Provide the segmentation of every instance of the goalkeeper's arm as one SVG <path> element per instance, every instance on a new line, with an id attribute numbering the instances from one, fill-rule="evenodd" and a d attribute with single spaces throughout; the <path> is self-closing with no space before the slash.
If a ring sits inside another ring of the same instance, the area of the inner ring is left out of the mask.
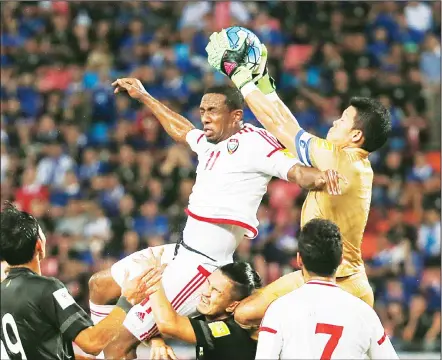
<path id="1" fill-rule="evenodd" d="M 295 140 L 298 132 L 302 130 L 298 122 L 291 112 L 274 91 L 266 95 L 252 82 L 250 82 L 242 87 L 241 91 L 249 107 L 259 122 L 271 133 L 291 152 L 295 155 L 297 154 Z M 267 80 L 263 78 L 259 81 Z"/>

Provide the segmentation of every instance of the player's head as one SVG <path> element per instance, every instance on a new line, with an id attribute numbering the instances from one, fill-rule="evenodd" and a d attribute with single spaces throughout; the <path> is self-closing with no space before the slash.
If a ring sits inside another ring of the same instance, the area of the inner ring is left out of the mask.
<path id="1" fill-rule="evenodd" d="M 242 126 L 244 100 L 241 93 L 237 88 L 225 85 L 212 87 L 207 89 L 201 101 L 200 108 L 201 119 L 203 126 L 204 133 L 208 141 L 212 143 L 217 143 L 228 138 L 238 131 Z"/>
<path id="2" fill-rule="evenodd" d="M 329 220 L 321 219 L 314 219 L 306 223 L 302 229 L 298 238 L 298 262 L 305 272 L 306 271 L 311 275 L 316 275 L 326 277 L 330 277 L 334 275 L 342 260 L 342 246 L 341 235 L 338 226 Z"/>
<path id="3" fill-rule="evenodd" d="M 333 126 L 329 131 L 327 135 L 327 140 L 337 145 L 344 146 L 355 146 L 363 149 L 369 152 L 373 152 L 383 146 L 387 140 L 391 131 L 391 117 L 387 108 L 378 101 L 374 99 L 363 97 L 353 97 L 350 101 L 350 105 L 343 113 L 339 119 L 333 122 Z"/>
<path id="4" fill-rule="evenodd" d="M 247 297 L 257 288 L 261 288 L 261 279 L 257 272 L 247 262 L 235 262 L 220 267 L 209 276 L 197 308 L 200 313 L 211 318 L 217 318 L 233 312 L 240 301 Z"/>
<path id="5" fill-rule="evenodd" d="M 37 255 L 41 260 L 45 255 L 45 249 L 46 239 L 36 219 L 31 215 L 24 211 L 20 211 L 10 203 L 6 203 L 1 213 L 0 248 L 0 257 L 10 265 L 22 265 L 31 262 Z"/>

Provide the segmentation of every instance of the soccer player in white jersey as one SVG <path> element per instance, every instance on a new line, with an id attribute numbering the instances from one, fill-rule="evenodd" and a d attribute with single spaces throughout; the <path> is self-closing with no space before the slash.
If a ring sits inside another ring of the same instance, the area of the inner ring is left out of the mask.
<path id="1" fill-rule="evenodd" d="M 312 219 L 302 228 L 298 240 L 298 263 L 301 267 L 306 281 L 304 285 L 274 301 L 267 310 L 260 326 L 256 359 L 367 359 L 399 359 L 375 311 L 367 303 L 336 286 L 335 277 L 336 271 L 342 260 L 343 255 L 341 235 L 338 227 L 332 221 L 321 219 Z"/>
<path id="2" fill-rule="evenodd" d="M 188 218 L 177 253 L 174 258 L 174 245 L 166 245 L 162 261 L 169 262 L 162 278 L 167 297 L 182 316 L 191 316 L 195 313 L 202 286 L 207 276 L 217 267 L 233 261 L 233 253 L 244 236 L 252 238 L 257 235 L 257 210 L 271 178 L 276 177 L 296 183 L 305 188 L 326 188 L 331 193 L 338 194 L 338 174 L 334 171 L 321 172 L 315 169 L 302 166 L 291 154 L 287 153 L 274 137 L 265 130 L 249 125 L 243 125 L 243 99 L 239 91 L 233 87 L 222 86 L 209 89 L 202 98 L 200 109 L 203 131 L 194 128 L 191 122 L 168 108 L 148 94 L 138 79 L 127 78 L 114 81 L 115 93 L 124 91 L 147 106 L 157 118 L 170 136 L 178 142 L 186 142 L 198 156 L 197 178 L 190 197 L 187 212 Z M 138 271 L 136 260 L 144 251 L 140 251 L 116 263 L 111 270 L 94 276 L 90 283 L 90 306 L 93 319 L 99 321 L 111 310 L 111 306 L 102 306 L 120 293 L 119 285 L 126 270 L 135 275 Z M 129 313 L 125 323 L 127 330 L 117 340 L 105 350 L 106 356 L 121 358 L 128 348 L 140 341 L 146 340 L 158 334 L 148 299 Z"/>

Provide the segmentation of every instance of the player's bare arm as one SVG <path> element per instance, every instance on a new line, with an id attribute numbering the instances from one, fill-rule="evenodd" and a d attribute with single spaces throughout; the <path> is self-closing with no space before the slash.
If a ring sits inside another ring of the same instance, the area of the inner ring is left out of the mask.
<path id="1" fill-rule="evenodd" d="M 329 194 L 334 195 L 341 195 L 341 190 L 339 180 L 347 181 L 345 178 L 334 170 L 319 171 L 319 170 L 313 168 L 309 168 L 299 164 L 295 164 L 290 170 L 288 174 L 288 181 L 295 183 L 304 188 L 310 190 L 326 190 Z"/>
<path id="2" fill-rule="evenodd" d="M 146 91 L 140 80 L 133 78 L 124 78 L 115 80 L 112 84 L 115 88 L 114 93 L 127 92 L 130 97 L 139 101 L 151 110 L 153 114 L 159 121 L 168 134 L 177 142 L 185 142 L 187 133 L 195 128 L 191 122 L 179 114 L 173 111 L 153 97 Z"/>
<path id="3" fill-rule="evenodd" d="M 245 328 L 251 328 L 258 327 L 267 309 L 274 300 L 294 290 L 299 287 L 296 281 L 296 273 L 293 272 L 286 275 L 269 284 L 261 289 L 256 290 L 252 295 L 241 301 L 237 308 L 235 310 L 234 317 L 236 322 Z"/>
<path id="4" fill-rule="evenodd" d="M 196 344 L 196 339 L 195 332 L 188 317 L 182 316 L 175 311 L 165 294 L 162 284 L 161 283 L 158 290 L 150 296 L 152 311 L 159 331 L 162 335 L 173 338 L 178 339 L 190 344 Z"/>
<path id="5" fill-rule="evenodd" d="M 179 315 L 175 310 L 166 296 L 161 280 L 156 283 L 151 283 L 149 291 L 150 295 L 149 298 L 151 305 L 153 315 L 159 332 L 164 336 L 182 340 L 187 343 L 194 344 L 196 343 L 196 335 L 188 317 Z M 161 269 L 161 259 L 162 251 L 155 257 L 151 249 L 149 252 L 148 260 L 150 265 L 154 265 L 156 269 Z"/>
<path id="6" fill-rule="evenodd" d="M 260 91 L 257 88 L 245 96 L 245 101 L 259 122 L 283 144 L 290 152 L 296 156 L 296 144 L 294 140 L 299 131 L 302 130 L 297 121 L 282 101 L 275 95 L 275 101 L 272 101 Z"/>
<path id="7" fill-rule="evenodd" d="M 149 267 L 137 277 L 128 281 L 127 275 L 123 285 L 122 292 L 122 296 L 116 306 L 108 316 L 95 326 L 87 328 L 78 334 L 74 341 L 82 350 L 89 354 L 98 355 L 119 333 L 127 313 L 132 306 L 139 303 L 152 293 L 152 284 L 156 284 L 161 278 L 162 272 L 162 268 L 157 268 Z"/>

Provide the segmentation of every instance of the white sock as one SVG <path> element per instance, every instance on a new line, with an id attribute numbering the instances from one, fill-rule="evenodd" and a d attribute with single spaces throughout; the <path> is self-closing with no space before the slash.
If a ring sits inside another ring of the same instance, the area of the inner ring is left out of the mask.
<path id="1" fill-rule="evenodd" d="M 91 318 L 94 324 L 95 325 L 99 323 L 102 320 L 108 315 L 109 315 L 115 306 L 113 305 L 97 305 L 89 301 L 90 308 L 91 314 Z M 96 356 L 96 359 L 105 359 L 104 354 L 102 351 L 101 353 Z"/>

